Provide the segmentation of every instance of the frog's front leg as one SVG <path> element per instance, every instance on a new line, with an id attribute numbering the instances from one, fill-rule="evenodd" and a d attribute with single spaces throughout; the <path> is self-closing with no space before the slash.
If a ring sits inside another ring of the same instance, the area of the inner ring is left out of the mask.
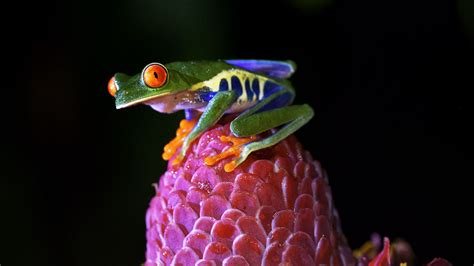
<path id="1" fill-rule="evenodd" d="M 198 137 L 205 131 L 212 126 L 219 120 L 235 101 L 237 98 L 236 92 L 232 91 L 218 92 L 209 102 L 205 110 L 199 119 L 196 125 L 193 129 L 185 139 L 183 143 L 182 149 L 173 162 L 174 163 L 179 163 L 183 159 L 185 155 L 187 150 L 193 141 Z"/>

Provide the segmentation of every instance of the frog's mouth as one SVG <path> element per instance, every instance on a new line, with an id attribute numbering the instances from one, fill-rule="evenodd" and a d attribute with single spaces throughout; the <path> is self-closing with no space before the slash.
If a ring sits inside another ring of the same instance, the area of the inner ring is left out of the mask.
<path id="1" fill-rule="evenodd" d="M 206 105 L 204 101 L 199 96 L 199 94 L 193 91 L 187 90 L 176 93 L 163 95 L 150 99 L 140 102 L 151 107 L 155 110 L 162 113 L 170 113 L 185 109 L 198 109 L 202 108 Z"/>
<path id="2" fill-rule="evenodd" d="M 121 109 L 135 105 L 140 104 L 144 104 L 149 105 L 160 102 L 163 102 L 162 98 L 167 98 L 165 97 L 172 95 L 169 93 L 165 93 L 167 94 L 155 95 L 154 95 L 137 99 L 135 100 L 123 103 L 116 103 L 116 109 Z"/>

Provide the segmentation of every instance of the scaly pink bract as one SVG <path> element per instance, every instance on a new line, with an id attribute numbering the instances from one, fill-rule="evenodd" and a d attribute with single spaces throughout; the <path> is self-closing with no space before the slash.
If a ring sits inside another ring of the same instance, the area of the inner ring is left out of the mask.
<path id="1" fill-rule="evenodd" d="M 317 161 L 313 160 L 309 152 L 305 151 L 295 137 L 291 136 L 275 146 L 251 154 L 246 161 L 232 172 L 226 173 L 223 166 L 233 158 L 228 158 L 212 166 L 206 166 L 203 161 L 206 157 L 218 154 L 229 147 L 229 143 L 224 143 L 218 138 L 222 135 L 230 135 L 229 124 L 218 125 L 204 133 L 191 147 L 188 153 L 180 165 L 174 166 L 170 163 L 167 170 L 160 179 L 156 191 L 156 195 L 151 201 L 146 217 L 147 237 L 146 266 L 165 265 L 273 265 L 313 265 L 317 264 L 338 265 L 355 265 L 355 261 L 340 227 L 338 214 L 334 206 L 327 176 Z"/>

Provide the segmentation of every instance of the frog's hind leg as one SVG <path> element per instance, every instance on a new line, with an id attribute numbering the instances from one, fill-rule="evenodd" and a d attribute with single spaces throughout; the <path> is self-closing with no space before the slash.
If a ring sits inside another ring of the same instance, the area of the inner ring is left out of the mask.
<path id="1" fill-rule="evenodd" d="M 231 162 L 234 168 L 244 162 L 250 153 L 262 149 L 275 145 L 296 131 L 310 120 L 314 115 L 313 109 L 309 105 L 305 104 L 303 105 L 293 105 L 279 108 L 251 115 L 242 119 L 237 119 L 233 121 L 234 134 L 242 137 L 254 135 L 285 124 L 286 125 L 270 136 L 259 141 L 249 143 L 244 146 L 239 156 L 235 161 Z"/>
<path id="2" fill-rule="evenodd" d="M 302 105 L 286 106 L 293 101 L 294 95 L 293 91 L 283 88 L 270 95 L 232 121 L 231 126 L 231 131 L 236 137 L 228 137 L 230 142 L 234 142 L 233 146 L 227 151 L 222 154 L 206 158 L 205 163 L 211 165 L 222 159 L 232 155 L 238 155 L 236 159 L 225 165 L 224 169 L 228 172 L 232 171 L 246 159 L 250 153 L 262 149 L 275 145 L 282 140 L 293 133 L 310 120 L 314 114 L 312 108 L 308 105 Z M 280 126 L 285 125 L 274 134 L 262 140 L 255 141 L 255 135 Z"/>

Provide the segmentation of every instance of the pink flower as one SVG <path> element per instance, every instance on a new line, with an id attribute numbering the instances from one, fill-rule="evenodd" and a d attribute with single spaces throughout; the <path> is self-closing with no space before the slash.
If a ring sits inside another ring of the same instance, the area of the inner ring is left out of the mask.
<path id="1" fill-rule="evenodd" d="M 229 143 L 221 142 L 220 136 L 230 136 L 229 124 L 215 126 L 203 134 L 192 146 L 183 161 L 178 165 L 173 166 L 170 160 L 167 171 L 162 175 L 146 215 L 147 239 L 146 266 L 179 264 L 185 265 L 277 265 L 282 262 L 291 265 L 313 265 L 318 264 L 355 265 L 356 261 L 341 230 L 338 214 L 334 206 L 326 174 L 317 161 L 313 160 L 309 152 L 305 151 L 295 137 L 291 136 L 277 145 L 251 154 L 244 163 L 231 172 L 224 171 L 224 165 L 233 159 L 227 158 L 210 167 L 204 163 L 204 158 L 221 153 L 230 147 Z"/>

